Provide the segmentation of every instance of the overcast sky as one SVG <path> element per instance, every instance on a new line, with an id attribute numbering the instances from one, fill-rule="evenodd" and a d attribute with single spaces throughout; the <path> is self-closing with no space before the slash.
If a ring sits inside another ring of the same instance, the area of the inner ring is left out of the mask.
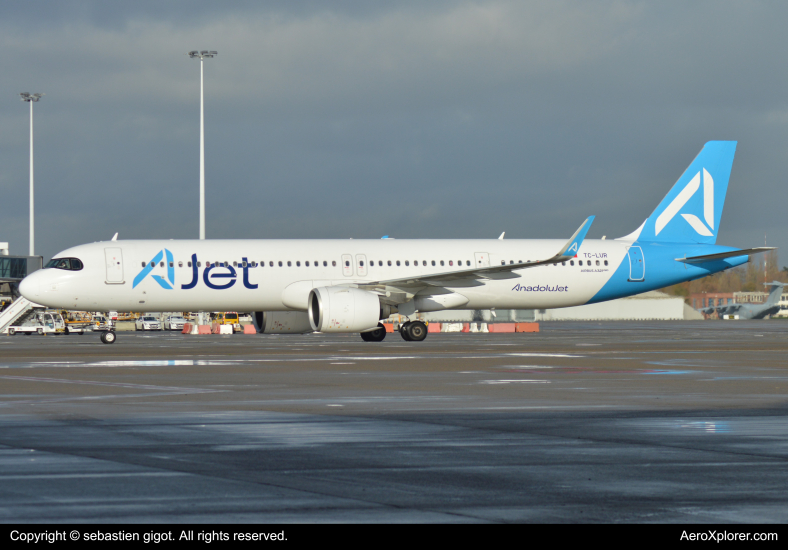
<path id="1" fill-rule="evenodd" d="M 184 55 L 191 49 L 218 49 L 218 57 L 205 62 L 207 238 L 377 238 L 385 234 L 401 238 L 495 238 L 504 230 L 509 238 L 568 238 L 588 214 L 598 216 L 588 237 L 619 237 L 632 231 L 649 215 L 708 139 L 739 141 L 717 243 L 745 248 L 767 244 L 782 247 L 782 263 L 788 262 L 788 202 L 784 179 L 788 138 L 787 4 L 775 2 L 413 2 L 72 2 L 59 0 L 1 5 L 0 12 L 0 241 L 9 241 L 12 255 L 28 253 L 28 108 L 17 96 L 22 91 L 47 93 L 35 107 L 36 251 L 47 259 L 68 246 L 112 238 L 196 238 L 198 234 L 199 144 L 199 62 Z"/>

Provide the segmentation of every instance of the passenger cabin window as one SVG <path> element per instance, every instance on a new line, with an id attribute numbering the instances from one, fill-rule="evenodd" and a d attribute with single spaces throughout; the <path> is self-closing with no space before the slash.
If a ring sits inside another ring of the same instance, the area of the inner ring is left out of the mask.
<path id="1" fill-rule="evenodd" d="M 606 266 L 608 265 L 608 261 L 606 260 L 604 260 L 604 265 Z"/>
<path id="2" fill-rule="evenodd" d="M 336 267 L 337 263 L 336 265 L 336 261 L 332 261 L 332 267 Z"/>
<path id="3" fill-rule="evenodd" d="M 444 262 L 442 259 L 440 262 L 440 266 L 444 266 Z"/>
<path id="4" fill-rule="evenodd" d="M 301 263 L 300 265 L 300 261 L 296 261 L 296 266 L 299 267 L 300 267 Z"/>
<path id="5" fill-rule="evenodd" d="M 287 261 L 287 266 L 290 267 L 292 266 L 292 262 L 291 261 Z"/>
<path id="6" fill-rule="evenodd" d="M 405 266 L 409 266 L 409 261 L 406 260 L 405 262 Z"/>
<path id="7" fill-rule="evenodd" d="M 449 262 L 449 266 L 453 266 L 453 261 L 450 260 Z"/>
<path id="8" fill-rule="evenodd" d="M 396 262 L 396 266 L 400 266 L 400 262 L 398 259 Z"/>

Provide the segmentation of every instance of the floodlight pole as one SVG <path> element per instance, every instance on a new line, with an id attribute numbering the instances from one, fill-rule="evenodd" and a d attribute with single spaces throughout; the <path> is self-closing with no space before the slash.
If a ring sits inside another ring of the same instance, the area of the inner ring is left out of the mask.
<path id="1" fill-rule="evenodd" d="M 200 240 L 205 240 L 205 177 L 204 154 L 204 59 L 215 57 L 218 52 L 214 51 L 191 51 L 186 54 L 193 58 L 199 58 L 201 65 L 200 92 L 200 209 L 199 236 Z"/>
<path id="2" fill-rule="evenodd" d="M 204 137 L 204 60 L 201 56 L 200 61 L 201 68 L 200 95 L 200 226 L 199 230 L 200 234 L 200 240 L 205 240 L 205 192 Z"/>
<path id="3" fill-rule="evenodd" d="M 25 92 L 20 94 L 21 100 L 30 104 L 30 143 L 29 166 L 29 175 L 30 179 L 29 192 L 29 205 L 30 209 L 29 220 L 29 256 L 34 256 L 34 165 L 34 152 L 33 129 L 33 103 L 39 101 L 44 94 L 32 94 Z"/>

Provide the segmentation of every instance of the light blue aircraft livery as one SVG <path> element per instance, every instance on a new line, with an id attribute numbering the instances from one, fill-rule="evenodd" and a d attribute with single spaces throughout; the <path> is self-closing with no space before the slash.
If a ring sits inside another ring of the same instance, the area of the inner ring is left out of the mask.
<path id="1" fill-rule="evenodd" d="M 449 309 L 513 309 L 558 308 L 612 300 L 707 276 L 748 262 L 748 256 L 771 248 L 737 249 L 716 244 L 737 142 L 713 141 L 707 143 L 659 205 L 634 233 L 612 240 L 585 239 L 594 217 L 589 217 L 569 240 L 532 239 L 426 240 L 383 239 L 365 240 L 141 240 L 100 242 L 78 246 L 59 253 L 45 267 L 22 280 L 19 290 L 27 300 L 51 307 L 96 311 L 252 311 L 260 333 L 359 332 L 365 341 L 381 341 L 386 335 L 381 322 L 395 313 L 409 318 L 400 331 L 406 341 L 421 341 L 427 336 L 426 326 L 414 314 Z M 115 340 L 113 332 L 102 337 L 107 344 Z"/>

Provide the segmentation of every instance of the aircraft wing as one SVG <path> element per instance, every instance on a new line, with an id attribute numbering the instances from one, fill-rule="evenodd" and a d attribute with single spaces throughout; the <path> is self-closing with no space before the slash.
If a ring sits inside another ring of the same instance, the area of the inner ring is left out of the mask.
<path id="1" fill-rule="evenodd" d="M 696 263 L 701 263 L 723 259 L 731 257 L 737 257 L 747 255 L 752 255 L 773 250 L 775 250 L 775 247 L 756 247 L 758 248 L 745 249 L 720 253 L 697 256 L 681 258 L 676 258 L 675 260 L 680 262 L 693 264 Z"/>
<path id="2" fill-rule="evenodd" d="M 480 284 L 478 279 L 503 279 L 520 277 L 512 271 L 559 263 L 574 258 L 584 239 L 595 217 L 589 216 L 559 252 L 546 259 L 515 264 L 511 264 L 483 267 L 479 267 L 442 273 L 396 279 L 384 280 L 360 284 L 359 287 L 402 286 L 454 286 L 461 281 L 465 281 L 468 286 L 476 286 Z"/>

